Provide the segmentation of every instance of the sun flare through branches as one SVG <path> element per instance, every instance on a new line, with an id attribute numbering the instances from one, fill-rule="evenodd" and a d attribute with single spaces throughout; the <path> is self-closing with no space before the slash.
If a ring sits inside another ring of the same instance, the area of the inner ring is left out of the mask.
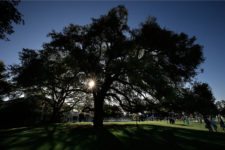
<path id="1" fill-rule="evenodd" d="M 90 90 L 94 89 L 94 88 L 96 84 L 94 80 L 93 79 L 89 79 L 87 83 L 88 89 Z"/>

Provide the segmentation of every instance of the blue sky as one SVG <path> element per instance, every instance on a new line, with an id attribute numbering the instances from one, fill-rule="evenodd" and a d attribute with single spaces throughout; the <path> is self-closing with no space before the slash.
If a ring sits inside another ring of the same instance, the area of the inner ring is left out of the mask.
<path id="1" fill-rule="evenodd" d="M 184 32 L 191 36 L 197 36 L 197 42 L 205 47 L 203 51 L 206 61 L 200 67 L 204 69 L 204 72 L 196 77 L 197 81 L 207 82 L 212 88 L 212 90 L 217 100 L 225 99 L 225 18 L 225 2 L 206 2 L 202 1 L 196 2 L 191 1 L 189 2 L 170 2 L 162 1 L 158 2 L 150 1 L 134 2 L 136 1 L 100 1 L 96 2 L 92 1 L 86 1 L 82 2 L 74 1 L 38 1 L 34 2 L 28 1 L 22 1 L 18 8 L 23 15 L 24 15 L 25 25 L 17 25 L 14 27 L 15 33 L 9 36 L 10 40 L 9 42 L 0 40 L 0 60 L 3 60 L 8 66 L 19 62 L 18 59 L 18 53 L 23 48 L 40 49 L 43 43 L 49 41 L 49 39 L 46 35 L 53 30 L 60 31 L 67 25 L 71 23 L 83 25 L 91 22 L 91 18 L 97 18 L 101 15 L 106 13 L 111 8 L 121 4 L 125 5 L 129 12 L 128 24 L 132 27 L 136 27 L 149 16 L 153 16 L 157 17 L 158 22 L 160 25 L 176 32 Z"/>

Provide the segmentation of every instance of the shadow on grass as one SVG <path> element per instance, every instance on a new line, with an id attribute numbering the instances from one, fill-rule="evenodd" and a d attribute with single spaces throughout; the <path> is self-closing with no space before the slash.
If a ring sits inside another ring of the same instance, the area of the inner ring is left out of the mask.
<path id="1" fill-rule="evenodd" d="M 117 150 L 123 149 L 123 145 L 114 135 L 110 133 L 107 129 L 97 130 L 90 126 L 82 125 L 84 126 L 75 126 L 75 127 L 59 125 L 53 125 L 49 126 L 46 126 L 38 128 L 23 128 L 16 130 L 11 130 L 1 131 L 0 134 L 1 141 L 0 142 L 0 149 L 3 150 L 13 149 L 20 150 L 37 150 L 35 149 L 44 150 L 87 150 L 91 149 L 96 150 L 103 150 L 107 149 L 112 150 Z"/>
<path id="2" fill-rule="evenodd" d="M 184 150 L 205 149 L 203 150 L 214 149 L 221 150 L 225 148 L 225 134 L 221 133 L 211 133 L 203 131 L 184 129 L 178 128 L 164 127 L 153 125 L 140 125 L 137 127 L 134 125 L 106 125 L 104 129 L 98 130 L 89 125 L 69 125 L 55 124 L 57 125 L 52 125 L 33 128 L 22 128 L 10 130 L 1 130 L 0 133 L 0 150 L 8 150 L 12 149 L 21 150 L 86 150 L 130 150 L 134 149 L 139 150 L 146 149 L 174 149 Z"/>
<path id="3" fill-rule="evenodd" d="M 140 128 L 135 129 L 134 127 L 130 126 L 121 126 L 113 127 L 115 128 L 110 127 L 113 134 L 118 135 L 117 138 L 124 142 L 125 145 L 128 144 L 128 149 L 132 148 L 135 149 L 171 149 L 198 150 L 196 149 L 210 150 L 215 149 L 220 150 L 225 149 L 225 134 L 223 133 L 210 133 L 206 131 L 202 131 L 186 129 L 170 127 L 165 127 L 154 125 L 142 125 L 138 127 Z"/>

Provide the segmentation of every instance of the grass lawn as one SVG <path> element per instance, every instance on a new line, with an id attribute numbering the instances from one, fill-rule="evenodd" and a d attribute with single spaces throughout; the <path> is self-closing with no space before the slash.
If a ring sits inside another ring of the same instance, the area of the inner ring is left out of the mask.
<path id="1" fill-rule="evenodd" d="M 218 133 L 210 133 L 205 129 L 203 124 L 194 123 L 188 126 L 184 126 L 182 122 L 178 122 L 174 125 L 171 125 L 164 121 L 151 121 L 147 122 L 140 122 L 137 127 L 135 122 L 106 122 L 104 129 L 100 130 L 93 129 L 91 123 L 75 123 L 59 124 L 37 127 L 28 127 L 8 129 L 0 129 L 0 150 L 133 150 L 131 149 L 140 150 L 162 149 L 167 150 L 195 150 L 199 149 L 204 150 L 225 150 L 225 132 L 220 129 Z"/>

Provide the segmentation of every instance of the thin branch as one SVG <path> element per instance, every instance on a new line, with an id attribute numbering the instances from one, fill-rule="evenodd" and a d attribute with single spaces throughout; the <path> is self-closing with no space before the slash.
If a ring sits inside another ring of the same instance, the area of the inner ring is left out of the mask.
<path id="1" fill-rule="evenodd" d="M 106 97 L 107 96 L 108 97 L 112 97 L 112 98 L 117 100 L 119 102 L 120 106 L 124 108 L 125 107 L 129 108 L 127 107 L 129 106 L 124 105 L 121 100 L 116 94 L 112 93 L 107 93 Z"/>
<path id="2" fill-rule="evenodd" d="M 130 106 L 131 101 L 129 97 L 124 93 L 117 89 L 113 87 L 110 88 L 115 91 L 117 93 L 121 95 L 128 101 L 128 102 Z"/>

